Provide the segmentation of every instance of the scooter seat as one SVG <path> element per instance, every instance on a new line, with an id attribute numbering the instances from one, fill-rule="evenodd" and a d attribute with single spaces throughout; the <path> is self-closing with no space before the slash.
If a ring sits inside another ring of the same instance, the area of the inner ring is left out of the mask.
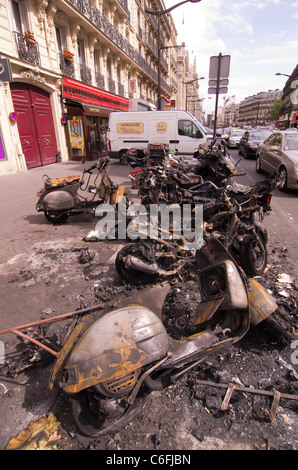
<path id="1" fill-rule="evenodd" d="M 80 181 L 81 177 L 82 176 L 67 176 L 69 177 L 57 178 L 51 178 L 45 179 L 45 184 L 44 182 L 45 188 L 49 188 L 62 187 L 77 181 Z"/>

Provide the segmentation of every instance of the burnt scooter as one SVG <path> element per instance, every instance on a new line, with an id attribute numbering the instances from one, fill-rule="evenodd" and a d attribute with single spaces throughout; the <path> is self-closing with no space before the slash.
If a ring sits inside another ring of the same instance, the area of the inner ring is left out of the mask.
<path id="1" fill-rule="evenodd" d="M 246 186 L 235 182 L 220 188 L 209 181 L 212 196 L 209 202 L 204 205 L 204 235 L 206 239 L 211 236 L 219 239 L 245 271 L 247 275 L 255 276 L 263 273 L 267 264 L 267 248 L 268 234 L 266 229 L 262 222 L 265 215 L 271 211 L 271 205 L 272 191 L 278 186 L 278 178 L 274 176 L 250 186 Z M 197 192 L 196 197 L 200 197 Z M 233 175 L 226 180 L 228 181 Z"/>
<path id="2" fill-rule="evenodd" d="M 211 354 L 240 340 L 247 332 L 251 323 L 258 323 L 272 313 L 277 307 L 275 303 L 258 283 L 251 284 L 247 290 L 247 281 L 229 254 L 216 239 L 208 241 L 200 251 L 200 269 L 198 273 L 198 291 L 200 295 L 195 316 L 192 320 L 193 334 L 178 339 L 170 335 L 162 321 L 162 306 L 172 287 L 167 283 L 153 287 L 131 297 L 118 300 L 113 304 L 113 308 L 90 319 L 77 324 L 65 343 L 57 358 L 50 382 L 51 389 L 57 386 L 73 397 L 73 416 L 78 428 L 83 435 L 96 436 L 114 431 L 129 423 L 142 406 L 142 397 L 153 390 L 160 390 L 174 383 L 182 376 L 197 366 Z M 177 318 L 178 323 L 186 322 L 185 318 Z"/>
<path id="3" fill-rule="evenodd" d="M 82 176 L 73 176 L 62 178 L 50 178 L 44 174 L 44 187 L 36 194 L 39 198 L 35 208 L 39 212 L 44 212 L 46 219 L 52 223 L 62 223 L 66 221 L 70 215 L 78 215 L 84 213 L 94 215 L 96 207 L 102 203 L 108 203 L 115 206 L 120 202 L 125 193 L 125 187 L 116 185 L 113 183 L 108 175 L 110 158 L 104 157 L 93 164 L 88 168 L 83 170 Z"/>
<path id="4" fill-rule="evenodd" d="M 174 383 L 181 377 L 197 367 L 213 353 L 238 342 L 246 334 L 250 327 L 273 317 L 279 309 L 271 295 L 254 279 L 247 279 L 228 252 L 218 240 L 210 238 L 200 251 L 197 261 L 197 308 L 192 316 L 181 314 L 180 309 L 175 320 L 177 331 L 183 329 L 184 334 L 171 333 L 163 307 L 172 292 L 170 283 L 160 284 L 104 305 L 98 305 L 55 317 L 1 331 L 0 334 L 14 333 L 44 349 L 56 358 L 49 385 L 50 391 L 59 388 L 72 397 L 72 408 L 74 420 L 80 432 L 84 435 L 93 437 L 115 432 L 130 422 L 141 411 L 144 398 L 153 390 L 161 390 Z M 68 326 L 65 340 L 52 345 L 45 336 L 43 345 L 34 327 L 68 319 L 74 316 L 72 326 Z"/>
<path id="5" fill-rule="evenodd" d="M 198 184 L 191 182 L 184 187 L 167 174 L 162 171 L 156 179 L 154 185 L 142 200 L 142 204 L 146 201 L 149 193 L 148 201 L 174 203 L 193 203 L 193 215 L 198 206 L 203 206 L 203 234 L 205 239 L 215 237 L 221 242 L 247 274 L 251 276 L 260 275 L 264 272 L 267 264 L 267 247 L 268 235 L 265 227 L 262 222 L 265 215 L 271 211 L 270 203 L 273 191 L 278 184 L 278 178 L 274 176 L 249 186 L 231 182 L 235 175 L 230 175 L 219 187 L 211 181 L 203 181 Z M 159 277 L 163 278 L 175 275 L 192 261 L 192 253 L 185 249 L 185 242 L 181 236 L 176 237 L 173 232 L 171 239 L 165 240 L 161 238 L 141 240 L 127 244 L 117 253 L 115 266 L 119 276 L 127 282 L 140 282 Z M 145 236 L 148 231 L 144 230 Z"/>

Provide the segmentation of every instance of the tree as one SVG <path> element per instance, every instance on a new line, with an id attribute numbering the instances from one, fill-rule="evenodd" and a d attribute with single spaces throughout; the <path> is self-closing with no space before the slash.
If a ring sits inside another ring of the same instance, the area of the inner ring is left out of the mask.
<path id="1" fill-rule="evenodd" d="M 271 120 L 275 120 L 274 121 L 278 120 L 279 117 L 281 113 L 282 103 L 282 99 L 280 98 L 276 100 L 273 107 L 270 112 L 270 116 Z"/>

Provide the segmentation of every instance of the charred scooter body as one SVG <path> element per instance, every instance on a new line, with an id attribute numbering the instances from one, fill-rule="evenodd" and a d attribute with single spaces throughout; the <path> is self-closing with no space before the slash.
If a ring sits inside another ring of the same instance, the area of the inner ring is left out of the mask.
<path id="1" fill-rule="evenodd" d="M 114 206 L 120 202 L 125 192 L 125 187 L 115 185 L 108 176 L 109 164 L 109 158 L 103 158 L 84 170 L 82 176 L 74 176 L 63 178 L 51 179 L 44 175 L 44 188 L 37 193 L 39 198 L 36 206 L 37 212 L 44 212 L 45 217 L 52 223 L 65 222 L 70 215 L 76 215 L 84 213 L 88 213 L 94 215 L 96 207 L 101 203 L 108 203 Z M 94 181 L 91 181 L 91 177 L 95 173 Z M 89 193 L 88 197 L 83 195 L 84 192 Z"/>
<path id="2" fill-rule="evenodd" d="M 211 239 L 201 250 L 198 290 L 201 294 L 201 301 L 198 305 L 194 326 L 198 326 L 198 332 L 182 339 L 175 339 L 168 334 L 161 318 L 162 306 L 171 288 L 168 282 L 145 290 L 144 293 L 117 301 L 111 310 L 85 318 L 74 329 L 66 341 L 57 358 L 50 382 L 50 389 L 59 386 L 67 393 L 73 395 L 73 412 L 75 421 L 80 431 L 85 435 L 94 436 L 114 431 L 120 426 L 128 423 L 139 409 L 140 396 L 151 390 L 161 389 L 170 384 L 204 360 L 212 353 L 241 339 L 249 329 L 252 308 L 246 282 L 240 270 L 229 254 L 217 240 Z M 277 306 L 270 306 L 270 315 Z M 256 294 L 256 305 L 260 302 Z"/>

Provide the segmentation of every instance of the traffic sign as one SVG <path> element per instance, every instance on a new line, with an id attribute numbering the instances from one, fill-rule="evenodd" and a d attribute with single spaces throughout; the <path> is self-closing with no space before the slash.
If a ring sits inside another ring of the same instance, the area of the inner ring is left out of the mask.
<path id="1" fill-rule="evenodd" d="M 0 82 L 8 82 L 13 81 L 11 68 L 10 61 L 9 59 L 0 59 Z"/>

